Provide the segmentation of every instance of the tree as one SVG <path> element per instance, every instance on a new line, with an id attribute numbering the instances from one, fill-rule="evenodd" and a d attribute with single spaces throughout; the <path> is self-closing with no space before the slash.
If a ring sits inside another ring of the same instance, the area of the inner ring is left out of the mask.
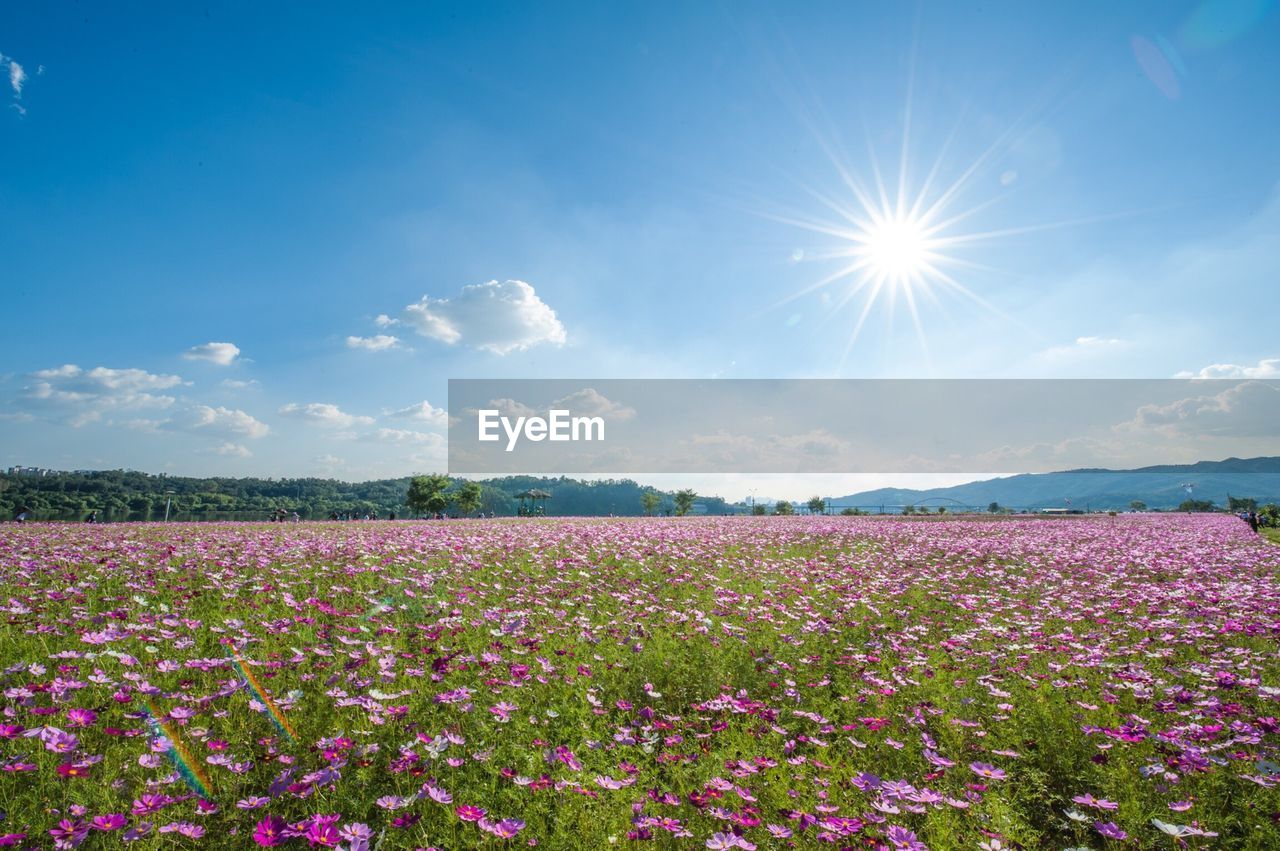
<path id="1" fill-rule="evenodd" d="M 655 490 L 651 488 L 645 490 L 640 497 L 641 506 L 646 516 L 652 516 L 658 508 L 661 502 L 661 495 Z"/>
<path id="2" fill-rule="evenodd" d="M 1188 499 L 1179 504 L 1178 510 L 1184 512 L 1210 512 L 1214 510 L 1214 503 L 1210 500 L 1202 500 Z"/>
<path id="3" fill-rule="evenodd" d="M 842 516 L 862 516 L 863 512 L 857 507 L 846 507 L 840 511 Z"/>
<path id="4" fill-rule="evenodd" d="M 416 476 L 411 480 L 406 498 L 406 503 L 415 514 L 427 513 L 434 514 L 442 511 L 447 507 L 449 500 L 445 493 L 450 484 L 448 477 L 438 474 L 422 476 Z"/>
<path id="5" fill-rule="evenodd" d="M 786 516 L 794 515 L 795 511 L 791 502 L 784 500 L 776 502 L 774 510 L 775 515 Z"/>
<path id="6" fill-rule="evenodd" d="M 916 508 L 913 504 L 909 504 L 902 507 L 902 514 L 907 515 L 914 515 L 916 512 Z"/>
<path id="7" fill-rule="evenodd" d="M 476 481 L 467 481 L 462 484 L 457 493 L 455 499 L 459 512 L 465 516 L 475 512 L 480 507 L 483 496 L 482 486 Z"/>
<path id="8" fill-rule="evenodd" d="M 1135 499 L 1130 502 L 1129 507 L 1131 511 L 1138 512 L 1143 512 L 1147 511 L 1147 505 L 1144 501 Z"/>
<path id="9" fill-rule="evenodd" d="M 987 511 L 992 514 L 996 514 L 1001 512 L 1001 507 L 997 501 L 992 501 L 989 505 Z"/>
<path id="10" fill-rule="evenodd" d="M 692 509 L 697 496 L 695 491 L 691 489 L 683 489 L 676 492 L 674 497 L 675 511 L 678 516 L 686 516 Z"/>
<path id="11" fill-rule="evenodd" d="M 810 514 L 823 514 L 825 511 L 825 500 L 821 497 L 815 495 L 809 499 L 807 506 Z"/>
<path id="12" fill-rule="evenodd" d="M 767 512 L 766 506 L 762 503 L 757 503 L 752 506 L 751 512 L 753 516 L 764 516 Z"/>
<path id="13" fill-rule="evenodd" d="M 1258 507 L 1256 499 L 1250 498 L 1241 498 L 1233 497 L 1228 495 L 1228 510 L 1232 513 L 1236 513 L 1256 511 Z"/>

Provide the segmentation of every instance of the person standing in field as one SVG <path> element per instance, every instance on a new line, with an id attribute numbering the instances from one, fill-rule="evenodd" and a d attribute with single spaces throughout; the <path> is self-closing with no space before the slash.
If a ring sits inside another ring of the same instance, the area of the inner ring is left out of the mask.
<path id="1" fill-rule="evenodd" d="M 1256 511 L 1249 511 L 1246 518 L 1246 521 L 1254 534 L 1258 534 L 1259 525 L 1258 516 Z"/>

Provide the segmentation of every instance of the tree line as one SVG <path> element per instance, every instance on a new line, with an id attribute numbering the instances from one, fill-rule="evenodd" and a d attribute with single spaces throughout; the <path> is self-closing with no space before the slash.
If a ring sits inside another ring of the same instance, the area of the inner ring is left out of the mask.
<path id="1" fill-rule="evenodd" d="M 279 511 L 298 514 L 304 519 L 325 519 L 335 514 L 348 517 L 413 515 L 408 496 L 414 478 L 407 477 L 353 483 L 321 478 L 193 477 L 159 475 L 123 470 L 52 472 L 42 475 L 0 472 L 0 519 L 10 519 L 25 507 L 33 519 L 83 520 L 93 512 L 103 521 L 126 521 L 170 520 L 264 520 Z M 729 513 L 732 509 L 722 498 L 656 490 L 627 479 L 585 481 L 563 477 L 509 476 L 475 482 L 438 475 L 429 490 L 436 498 L 420 505 L 419 514 L 515 516 L 521 504 L 516 495 L 536 488 L 552 495 L 543 505 L 547 514 L 586 516 L 661 514 L 690 513 L 698 503 L 710 514 Z"/>

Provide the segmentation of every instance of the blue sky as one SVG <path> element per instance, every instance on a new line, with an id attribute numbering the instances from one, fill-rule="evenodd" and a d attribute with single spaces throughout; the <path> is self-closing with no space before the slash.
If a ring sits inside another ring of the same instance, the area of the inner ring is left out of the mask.
<path id="1" fill-rule="evenodd" d="M 0 16 L 5 111 L 0 117 L 0 265 L 5 283 L 0 372 L 0 464 L 361 478 L 442 468 L 442 409 L 448 377 L 1145 377 L 1280 374 L 1275 283 L 1280 269 L 1279 14 L 1263 0 L 1200 3 L 960 4 L 385 4 L 372 11 L 327 4 L 130 5 L 127 10 L 62 3 L 11 5 Z M 886 287 L 853 338 L 870 286 L 851 294 L 851 278 L 804 292 L 839 269 L 856 198 L 841 172 L 872 188 L 878 166 L 892 204 L 903 159 L 910 199 L 936 165 L 926 206 L 959 182 L 938 221 L 964 214 L 943 236 L 996 235 L 946 244 L 947 274 L 974 296 L 933 280 L 936 304 L 917 286 L 918 330 L 900 290 L 890 314 Z M 833 234 L 796 224 L 839 224 Z"/>

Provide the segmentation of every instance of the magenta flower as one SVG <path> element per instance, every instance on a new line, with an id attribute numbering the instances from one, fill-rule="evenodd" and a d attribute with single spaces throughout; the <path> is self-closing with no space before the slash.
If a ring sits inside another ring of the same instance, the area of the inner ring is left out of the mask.
<path id="1" fill-rule="evenodd" d="M 486 813 L 485 809 L 470 805 L 460 805 L 455 808 L 455 813 L 461 820 L 472 822 L 476 822 L 485 817 Z"/>
<path id="2" fill-rule="evenodd" d="M 446 805 L 453 802 L 453 796 L 447 791 L 430 783 L 425 783 L 421 790 L 433 801 L 439 804 Z"/>
<path id="3" fill-rule="evenodd" d="M 518 819 L 505 819 L 495 822 L 489 820 L 486 818 L 479 821 L 481 829 L 503 839 L 513 838 L 525 827 L 525 822 Z"/>
<path id="4" fill-rule="evenodd" d="M 900 826 L 890 826 L 884 834 L 894 848 L 903 851 L 927 851 L 926 846 L 921 842 L 913 831 Z"/>
<path id="5" fill-rule="evenodd" d="M 76 736 L 61 730 L 55 731 L 45 739 L 45 746 L 47 750 L 57 753 L 70 753 L 76 750 L 79 746 L 79 742 Z"/>
<path id="6" fill-rule="evenodd" d="M 1095 822 L 1094 827 L 1097 832 L 1105 838 L 1117 840 L 1123 840 L 1128 838 L 1128 834 L 1112 822 Z"/>
<path id="7" fill-rule="evenodd" d="M 1120 806 L 1116 803 L 1103 799 L 1098 799 L 1090 794 L 1073 796 L 1073 801 L 1079 804 L 1105 810 L 1116 810 Z"/>
<path id="8" fill-rule="evenodd" d="M 98 717 L 96 712 L 88 709 L 74 708 L 67 711 L 68 722 L 71 726 L 78 727 L 85 727 L 92 726 Z"/>
<path id="9" fill-rule="evenodd" d="M 339 844 L 341 838 L 336 824 L 342 818 L 338 815 L 323 815 L 314 817 L 307 826 L 303 836 L 312 847 L 333 847 Z"/>
<path id="10" fill-rule="evenodd" d="M 982 777 L 994 780 L 1002 780 L 1006 778 L 1006 772 L 990 764 L 979 762 L 972 762 L 969 767 L 972 771 Z"/>
<path id="11" fill-rule="evenodd" d="M 285 840 L 285 832 L 289 826 L 281 817 L 271 815 L 264 818 L 257 823 L 253 836 L 254 841 L 261 847 L 272 847 L 282 844 Z"/>
<path id="12" fill-rule="evenodd" d="M 89 825 L 81 821 L 62 819 L 57 826 L 49 830 L 49 834 L 54 838 L 55 848 L 63 849 L 76 847 L 82 843 L 89 833 L 90 829 Z"/>
<path id="13" fill-rule="evenodd" d="M 119 814 L 107 814 L 94 817 L 91 822 L 92 827 L 100 831 L 114 831 L 123 828 L 127 822 L 126 816 Z"/>

